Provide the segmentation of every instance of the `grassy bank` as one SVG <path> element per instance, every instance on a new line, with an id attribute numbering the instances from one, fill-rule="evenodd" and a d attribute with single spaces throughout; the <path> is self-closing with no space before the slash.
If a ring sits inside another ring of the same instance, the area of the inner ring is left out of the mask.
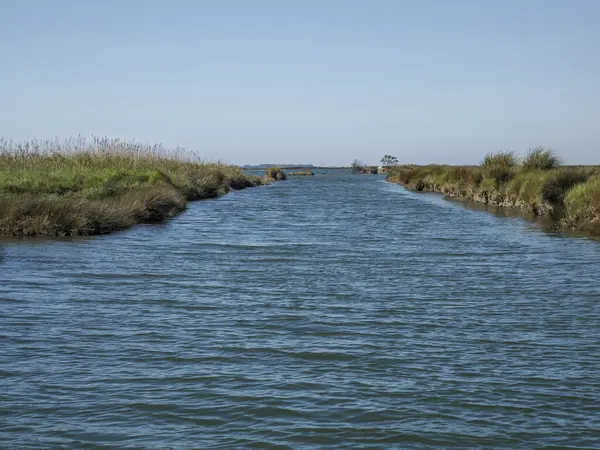
<path id="1" fill-rule="evenodd" d="M 194 162 L 197 158 L 181 149 L 167 150 L 159 146 L 150 146 L 116 140 L 96 139 L 90 142 L 80 139 L 63 141 L 25 142 L 17 143 L 0 139 L 0 236 L 58 236 L 102 234 L 129 227 L 137 223 L 162 221 L 184 210 L 188 201 L 217 197 L 232 190 L 260 185 L 264 180 L 247 174 L 238 167 Z"/>
<path id="2" fill-rule="evenodd" d="M 388 175 L 388 181 L 398 183 L 417 191 L 440 192 L 450 198 L 474 201 L 495 206 L 512 207 L 520 208 L 537 216 L 548 216 L 553 218 L 560 227 L 587 232 L 594 236 L 600 236 L 600 166 L 563 166 L 560 159 L 550 151 L 539 148 L 530 152 L 523 158 L 518 158 L 514 153 L 506 152 L 488 154 L 479 166 L 453 166 L 439 165 L 417 166 L 398 166 L 392 169 Z"/>

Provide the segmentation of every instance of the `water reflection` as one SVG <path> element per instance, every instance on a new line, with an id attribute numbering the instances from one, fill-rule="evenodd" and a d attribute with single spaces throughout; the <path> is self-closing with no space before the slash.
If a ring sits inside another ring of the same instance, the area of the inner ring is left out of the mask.
<path id="1" fill-rule="evenodd" d="M 561 227 L 559 222 L 562 217 L 561 211 L 551 216 L 537 216 L 530 212 L 517 208 L 493 206 L 471 201 L 451 199 L 446 200 L 459 205 L 472 211 L 485 212 L 500 218 L 523 220 L 528 222 L 537 228 L 545 232 L 549 236 L 562 238 L 566 237 L 573 238 L 590 238 L 589 234 L 570 230 Z"/>

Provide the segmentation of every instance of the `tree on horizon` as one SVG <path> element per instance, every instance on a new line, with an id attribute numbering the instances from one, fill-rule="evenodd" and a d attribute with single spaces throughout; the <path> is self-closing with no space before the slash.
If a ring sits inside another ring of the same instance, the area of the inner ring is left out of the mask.
<path id="1" fill-rule="evenodd" d="M 393 166 L 398 165 L 399 162 L 397 157 L 390 155 L 384 155 L 384 156 L 381 160 L 381 165 L 385 167 Z"/>
<path id="2" fill-rule="evenodd" d="M 357 159 L 356 159 L 351 163 L 352 173 L 357 173 L 365 169 L 366 166 L 364 162 Z"/>

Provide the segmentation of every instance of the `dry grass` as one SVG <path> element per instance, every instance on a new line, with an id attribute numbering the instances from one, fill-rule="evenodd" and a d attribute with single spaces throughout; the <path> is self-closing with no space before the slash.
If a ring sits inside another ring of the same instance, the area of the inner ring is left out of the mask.
<path id="1" fill-rule="evenodd" d="M 271 167 L 266 170 L 265 180 L 268 182 L 285 180 L 287 179 L 287 175 L 286 174 L 281 168 L 277 167 Z"/>
<path id="2" fill-rule="evenodd" d="M 162 221 L 185 209 L 187 201 L 214 197 L 236 189 L 260 185 L 262 179 L 247 174 L 237 167 L 220 164 L 199 162 L 195 155 L 182 149 L 167 150 L 160 146 L 151 146 L 103 138 L 90 141 L 78 138 L 65 141 L 43 141 L 13 142 L 0 139 L 0 235 L 23 236 L 47 235 L 52 236 L 100 234 L 126 228 L 140 222 Z"/>

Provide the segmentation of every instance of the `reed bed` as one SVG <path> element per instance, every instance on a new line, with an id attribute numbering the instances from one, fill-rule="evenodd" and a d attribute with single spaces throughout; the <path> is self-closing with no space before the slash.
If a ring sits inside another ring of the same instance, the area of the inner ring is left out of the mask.
<path id="1" fill-rule="evenodd" d="M 141 222 L 163 221 L 185 209 L 188 201 L 210 198 L 225 194 L 230 191 L 264 184 L 260 178 L 246 173 L 238 167 L 217 163 L 202 162 L 194 153 L 181 148 L 167 149 L 160 145 L 150 145 L 116 139 L 96 138 L 89 140 L 80 137 L 66 140 L 16 142 L 0 138 L 0 236 L 62 236 L 102 234 L 126 228 Z"/>

